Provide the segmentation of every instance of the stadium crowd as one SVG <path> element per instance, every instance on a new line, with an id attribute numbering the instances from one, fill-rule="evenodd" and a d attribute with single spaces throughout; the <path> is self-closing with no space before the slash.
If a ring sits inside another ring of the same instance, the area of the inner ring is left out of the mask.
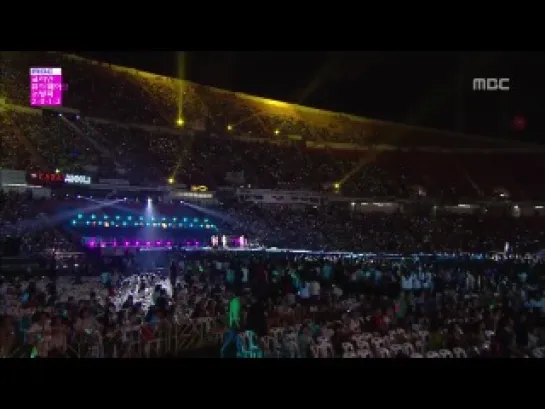
<path id="1" fill-rule="evenodd" d="M 104 273 L 99 277 L 67 277 L 4 281 L 1 288 L 3 314 L 0 339 L 3 356 L 46 357 L 134 357 L 167 356 L 180 353 L 180 349 L 188 339 L 207 340 L 217 347 L 225 327 L 230 298 L 240 297 L 241 312 L 231 323 L 231 327 L 241 331 L 241 344 L 224 343 L 221 353 L 226 357 L 402 358 L 528 357 L 543 358 L 545 353 L 543 263 L 509 259 L 499 262 L 488 259 L 370 259 L 355 257 L 244 253 L 195 253 L 174 253 L 169 275 Z"/>
<path id="2" fill-rule="evenodd" d="M 536 256 L 545 241 L 544 217 L 538 215 L 515 217 L 509 214 L 452 214 L 427 206 L 426 211 L 360 212 L 352 204 L 289 207 L 283 205 L 263 206 L 227 200 L 213 211 L 231 216 L 220 226 L 244 231 L 271 247 L 366 253 L 400 253 L 395 257 L 243 252 L 170 252 L 171 265 L 152 272 L 125 254 L 117 265 L 107 258 L 70 259 L 68 271 L 60 272 L 61 261 L 49 263 L 47 279 L 33 270 L 6 274 L 0 288 L 0 349 L 2 356 L 41 357 L 139 357 L 179 355 L 186 348 L 209 343 L 225 356 L 256 357 L 523 357 L 543 357 L 545 304 L 543 261 Z M 38 167 L 129 179 L 132 183 L 150 186 L 165 183 L 168 178 L 190 185 L 313 190 L 361 198 L 430 199 L 435 203 L 460 203 L 461 199 L 540 200 L 540 176 L 545 170 L 542 153 L 536 150 L 507 152 L 501 143 L 436 134 L 430 131 L 408 129 L 284 104 L 87 61 L 55 53 L 6 53 L 0 61 L 8 104 L 28 105 L 28 66 L 61 66 L 68 85 L 65 104 L 81 113 L 50 114 L 10 107 L 0 112 L 3 154 L 0 158 L 2 167 L 30 170 Z M 45 202 L 24 194 L 2 193 L 0 197 L 0 235 L 18 240 L 21 255 L 43 255 L 50 261 L 60 253 L 84 253 L 55 214 L 56 199 Z M 238 297 L 242 305 L 240 317 L 228 323 L 229 301 Z M 183 122 L 174 127 L 171 119 L 178 116 L 178 93 L 183 92 Z M 229 325 L 237 331 L 237 343 L 221 336 Z M 432 253 L 413 257 L 410 253 Z"/>
<path id="3" fill-rule="evenodd" d="M 33 200 L 30 194 L 20 194 L 13 192 L 0 192 L 0 237 L 4 240 L 8 238 L 12 238 L 20 241 L 20 249 L 23 253 L 28 255 L 44 253 L 52 253 L 56 251 L 63 251 L 65 252 L 74 250 L 74 245 L 64 236 L 59 231 L 55 225 L 51 223 L 44 211 L 43 202 L 38 200 Z"/>
<path id="4" fill-rule="evenodd" d="M 7 125 L 18 127 L 35 147 L 51 169 L 93 168 L 104 176 L 127 174 L 135 181 L 175 179 L 181 183 L 206 185 L 214 188 L 225 184 L 228 172 L 243 172 L 245 183 L 254 187 L 323 189 L 343 180 L 340 188 L 343 194 L 362 197 L 412 197 L 424 195 L 449 199 L 464 197 L 497 197 L 500 192 L 506 192 L 514 200 L 533 200 L 541 182 L 538 176 L 545 171 L 541 152 L 538 148 L 475 137 L 471 138 L 439 132 L 360 120 L 356 118 L 284 104 L 120 68 L 91 62 L 57 53 L 6 53 L 2 61 L 8 103 L 27 105 L 28 66 L 39 63 L 62 66 L 68 86 L 64 105 L 80 110 L 80 114 L 54 118 L 47 114 L 42 118 L 27 112 L 11 110 L 0 114 Z M 184 93 L 182 112 L 184 125 L 176 127 L 173 119 L 178 117 L 178 96 L 181 89 Z M 26 170 L 29 165 L 28 160 L 10 158 L 10 164 Z M 136 165 L 146 158 L 146 171 Z M 515 146 L 516 151 L 505 151 Z"/>
<path id="5" fill-rule="evenodd" d="M 291 209 L 287 206 L 264 207 L 242 203 L 238 203 L 227 210 L 243 225 L 241 227 L 257 236 L 262 242 L 274 247 L 334 251 L 346 250 L 368 252 L 380 251 L 407 254 L 414 252 L 482 252 L 487 253 L 503 251 L 506 243 L 516 247 L 518 254 L 535 253 L 543 247 L 545 220 L 540 216 L 515 218 L 511 217 L 476 214 L 459 215 L 446 213 L 442 214 L 380 213 L 367 213 L 350 210 L 350 206 L 328 206 Z"/>

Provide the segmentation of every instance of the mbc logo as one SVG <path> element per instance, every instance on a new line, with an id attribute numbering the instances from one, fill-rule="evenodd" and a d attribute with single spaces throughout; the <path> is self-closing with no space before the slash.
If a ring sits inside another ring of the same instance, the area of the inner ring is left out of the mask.
<path id="1" fill-rule="evenodd" d="M 509 78 L 474 78 L 472 84 L 472 89 L 475 91 L 509 91 L 510 89 L 509 82 Z"/>

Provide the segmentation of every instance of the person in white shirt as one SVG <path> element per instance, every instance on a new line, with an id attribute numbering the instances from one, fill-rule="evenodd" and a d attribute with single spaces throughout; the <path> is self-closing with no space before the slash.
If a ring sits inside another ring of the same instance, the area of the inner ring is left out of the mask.
<path id="1" fill-rule="evenodd" d="M 310 297 L 310 283 L 307 281 L 305 281 L 303 285 L 299 291 L 299 297 L 304 301 L 308 300 Z"/>
<path id="2" fill-rule="evenodd" d="M 334 286 L 333 289 L 333 293 L 337 300 L 341 298 L 343 294 L 343 292 L 342 288 L 338 286 Z"/>
<path id="3" fill-rule="evenodd" d="M 432 285 L 432 276 L 430 272 L 427 272 L 423 273 L 423 288 L 426 289 L 431 289 Z"/>
<path id="4" fill-rule="evenodd" d="M 468 273 L 466 277 L 466 287 L 467 291 L 471 293 L 474 292 L 476 283 L 476 280 L 474 276 L 470 273 Z"/>
<path id="5" fill-rule="evenodd" d="M 412 290 L 413 288 L 413 276 L 407 273 L 404 275 L 402 275 L 401 280 L 401 286 L 403 290 L 408 291 Z"/>
<path id="6" fill-rule="evenodd" d="M 310 282 L 310 289 L 309 287 L 310 296 L 312 300 L 313 304 L 317 304 L 319 301 L 321 289 L 320 284 L 317 280 L 314 280 Z"/>
<path id="7" fill-rule="evenodd" d="M 248 281 L 249 272 L 248 268 L 244 266 L 244 267 L 241 268 L 242 276 L 242 282 L 246 284 Z"/>
<path id="8" fill-rule="evenodd" d="M 425 278 L 423 272 L 419 272 L 414 274 L 413 275 L 413 287 L 415 290 L 419 290 L 423 288 L 424 280 Z"/>

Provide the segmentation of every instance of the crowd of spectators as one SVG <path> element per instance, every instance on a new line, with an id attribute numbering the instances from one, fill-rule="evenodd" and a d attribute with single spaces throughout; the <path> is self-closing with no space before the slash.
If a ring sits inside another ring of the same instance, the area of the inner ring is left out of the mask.
<path id="1" fill-rule="evenodd" d="M 95 167 L 99 162 L 99 156 L 86 141 L 73 128 L 62 122 L 66 121 L 60 115 L 41 115 L 29 114 L 12 111 L 6 114 L 36 149 L 37 152 L 52 169 L 61 169 L 65 172 L 81 173 L 85 172 L 83 167 Z"/>
<path id="2" fill-rule="evenodd" d="M 518 200 L 533 200 L 541 182 L 537 176 L 545 171 L 541 152 L 505 152 L 506 143 L 356 119 L 352 117 L 294 106 L 122 68 L 52 52 L 6 53 L 2 60 L 7 103 L 28 104 L 28 67 L 35 65 L 61 66 L 68 86 L 64 101 L 66 106 L 80 110 L 82 120 L 34 115 L 17 111 L 3 114 L 6 120 L 15 124 L 52 169 L 59 168 L 79 171 L 84 166 L 104 176 L 126 174 L 139 181 L 158 181 L 173 177 L 181 183 L 204 184 L 213 188 L 224 185 L 229 172 L 243 172 L 246 185 L 263 188 L 291 188 L 322 189 L 342 180 L 341 193 L 362 197 L 411 197 L 424 195 L 453 199 L 457 197 L 492 197 L 501 191 Z M 26 149 L 14 149 L 21 145 L 20 136 L 9 130 L 2 133 L 2 140 L 9 149 L 4 163 L 22 169 L 30 167 Z M 184 126 L 175 126 L 179 112 L 183 113 Z M 156 125 L 160 127 L 143 128 L 127 124 Z M 73 122 L 85 136 L 76 131 L 67 121 Z M 139 165 L 145 157 L 147 165 L 145 171 Z M 93 118 L 109 119 L 114 122 L 97 121 Z M 483 154 L 482 149 L 493 150 Z"/>
<path id="3" fill-rule="evenodd" d="M 220 233 L 245 231 L 267 247 L 402 254 L 393 258 L 236 252 L 168 253 L 173 262 L 169 281 L 163 272 L 130 264 L 120 272 L 102 259 L 88 259 L 85 269 L 70 277 L 58 277 L 54 265 L 48 278 L 18 275 L 4 276 L 0 291 L 0 351 L 3 356 L 48 357 L 127 357 L 178 354 L 185 348 L 208 342 L 219 344 L 226 326 L 229 300 L 240 296 L 242 308 L 241 320 L 235 326 L 239 343 L 225 342 L 222 355 L 249 357 L 512 357 L 543 357 L 544 325 L 543 261 L 534 256 L 545 244 L 545 218 L 535 215 L 456 214 L 432 211 L 433 204 L 470 198 L 529 200 L 541 199 L 541 176 L 545 171 L 543 153 L 498 150 L 502 144 L 400 127 L 293 106 L 52 53 L 4 53 L 0 63 L 8 104 L 28 105 L 28 66 L 61 66 L 67 85 L 65 105 L 80 111 L 80 115 L 39 114 L 9 107 L 0 113 L 1 167 L 31 169 L 44 162 L 50 169 L 113 177 L 121 176 L 145 185 L 163 185 L 169 177 L 187 185 L 225 186 L 278 189 L 328 190 L 333 194 L 364 198 L 431 199 L 426 211 L 362 212 L 349 205 L 263 206 L 226 200 L 216 211 L 231 216 L 222 220 Z M 54 214 L 56 206 L 22 194 L 0 193 L 0 235 L 17 241 L 20 257 L 44 253 L 50 257 L 78 249 Z M 235 183 L 227 177 L 230 172 L 243 176 Z M 431 253 L 430 258 L 408 256 L 412 253 Z"/>
<path id="4" fill-rule="evenodd" d="M 245 326 L 254 333 L 243 333 L 242 357 L 252 357 L 251 345 L 259 345 L 264 357 L 367 358 L 451 358 L 482 357 L 525 357 L 544 358 L 544 322 L 543 263 L 506 260 L 502 261 L 458 259 L 444 260 L 391 260 L 347 258 L 330 259 L 326 257 L 304 256 L 286 266 L 275 262 L 266 269 L 269 274 L 269 292 L 281 297 L 276 302 L 265 305 L 265 310 L 280 318 L 272 319 L 263 327 L 248 321 Z M 262 337 L 254 340 L 255 334 Z"/>
<path id="5" fill-rule="evenodd" d="M 2 168 L 13 169 L 29 169 L 33 167 L 32 157 L 26 148 L 22 143 L 13 129 L 13 126 L 8 115 L 4 112 L 0 112 L 0 138 L 2 149 L 2 155 L 0 155 L 0 165 Z"/>
<path id="6" fill-rule="evenodd" d="M 224 357 L 405 358 L 525 357 L 543 358 L 545 350 L 543 272 L 544 264 L 538 260 L 506 259 L 501 260 L 461 258 L 393 259 L 340 256 L 251 253 L 171 253 L 172 263 L 168 274 L 119 274 L 115 271 L 92 277 L 76 277 L 4 279 L 1 288 L 2 325 L 0 331 L 2 356 L 34 357 L 145 357 L 178 355 L 184 348 L 209 342 L 217 348 Z M 230 303 L 234 296 L 240 299 L 240 316 L 229 324 L 239 333 L 240 342 L 234 344 L 222 335 L 227 326 Z"/>
<path id="7" fill-rule="evenodd" d="M 32 255 L 44 253 L 52 253 L 56 251 L 61 251 L 65 252 L 74 250 L 74 244 L 62 234 L 57 228 L 58 226 L 52 225 L 48 215 L 44 212 L 43 201 L 39 200 L 33 200 L 30 195 L 11 192 L 0 192 L 0 238 L 3 241 L 9 238 L 20 241 L 19 249 L 21 253 L 28 255 Z"/>
<path id="8" fill-rule="evenodd" d="M 273 247 L 333 251 L 388 252 L 405 254 L 423 252 L 431 253 L 438 252 L 460 253 L 464 252 L 487 253 L 504 251 L 507 242 L 512 250 L 522 254 L 528 253 L 532 254 L 542 249 L 545 238 L 545 219 L 541 216 L 519 218 L 478 214 L 458 214 L 446 213 L 436 214 L 388 213 L 351 211 L 349 205 L 294 208 L 279 205 L 266 207 L 244 203 L 231 205 L 228 210 L 237 227 L 252 233 L 261 242 Z"/>
<path id="9" fill-rule="evenodd" d="M 113 123 L 40 116 L 11 112 L 10 117 L 51 167 L 112 177 L 122 176 L 141 184 L 164 183 L 173 176 L 179 183 L 205 185 L 212 189 L 229 184 L 227 175 L 231 172 L 243 174 L 242 184 L 253 188 L 331 190 L 340 180 L 339 192 L 354 197 L 382 197 L 415 198 L 426 196 L 453 201 L 459 198 L 498 198 L 501 192 L 515 200 L 535 200 L 544 161 L 539 153 L 486 154 L 445 152 L 410 152 L 374 149 L 358 151 L 331 149 L 311 149 L 295 142 L 280 144 L 273 141 L 245 139 L 228 134 L 220 136 L 201 133 L 197 135 L 183 135 L 171 130 L 134 127 Z M 24 148 L 8 150 L 9 164 L 19 169 L 28 168 L 30 163 Z M 6 134 L 6 148 L 16 147 L 17 137 Z M 77 133 L 67 121 L 73 122 L 87 137 Z M 140 165 L 144 159 L 148 165 L 144 168 Z"/>

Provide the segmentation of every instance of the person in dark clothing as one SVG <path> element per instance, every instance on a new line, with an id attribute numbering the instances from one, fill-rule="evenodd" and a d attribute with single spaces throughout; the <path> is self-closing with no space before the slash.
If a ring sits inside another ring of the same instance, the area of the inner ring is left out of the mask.
<path id="1" fill-rule="evenodd" d="M 515 326 L 514 330 L 516 339 L 517 348 L 522 349 L 526 348 L 528 346 L 529 338 L 529 332 L 528 323 L 525 315 L 524 314 L 520 316 L 519 320 Z"/>
<path id="2" fill-rule="evenodd" d="M 125 301 L 122 306 L 122 309 L 127 309 L 132 308 L 134 304 L 133 295 L 129 295 Z"/>
<path id="3" fill-rule="evenodd" d="M 155 304 L 158 309 L 165 312 L 168 306 L 168 299 L 167 294 L 165 289 L 161 288 L 160 291 L 159 296 L 157 299 Z"/>
<path id="4" fill-rule="evenodd" d="M 48 275 L 51 281 L 55 281 L 57 276 L 57 270 L 56 259 L 54 256 L 50 258 L 48 265 Z"/>
<path id="5" fill-rule="evenodd" d="M 169 275 L 172 290 L 172 294 L 173 298 L 175 297 L 176 293 L 176 284 L 178 273 L 178 266 L 175 260 L 172 260 L 171 264 L 170 265 L 170 277 Z"/>
<path id="6" fill-rule="evenodd" d="M 511 347 L 513 343 L 513 334 L 511 326 L 511 322 L 509 318 L 505 318 L 498 324 L 498 329 L 496 333 L 496 340 L 499 356 L 505 358 L 509 358 L 511 355 Z"/>
<path id="7" fill-rule="evenodd" d="M 257 300 L 250 306 L 247 317 L 247 328 L 255 332 L 259 337 L 267 335 L 267 331 L 266 312 L 264 304 L 261 300 Z"/>
<path id="8" fill-rule="evenodd" d="M 230 330 L 225 332 L 224 335 L 223 345 L 220 353 L 222 358 L 237 358 L 237 344 L 236 340 L 237 336 L 237 332 L 234 328 Z"/>

